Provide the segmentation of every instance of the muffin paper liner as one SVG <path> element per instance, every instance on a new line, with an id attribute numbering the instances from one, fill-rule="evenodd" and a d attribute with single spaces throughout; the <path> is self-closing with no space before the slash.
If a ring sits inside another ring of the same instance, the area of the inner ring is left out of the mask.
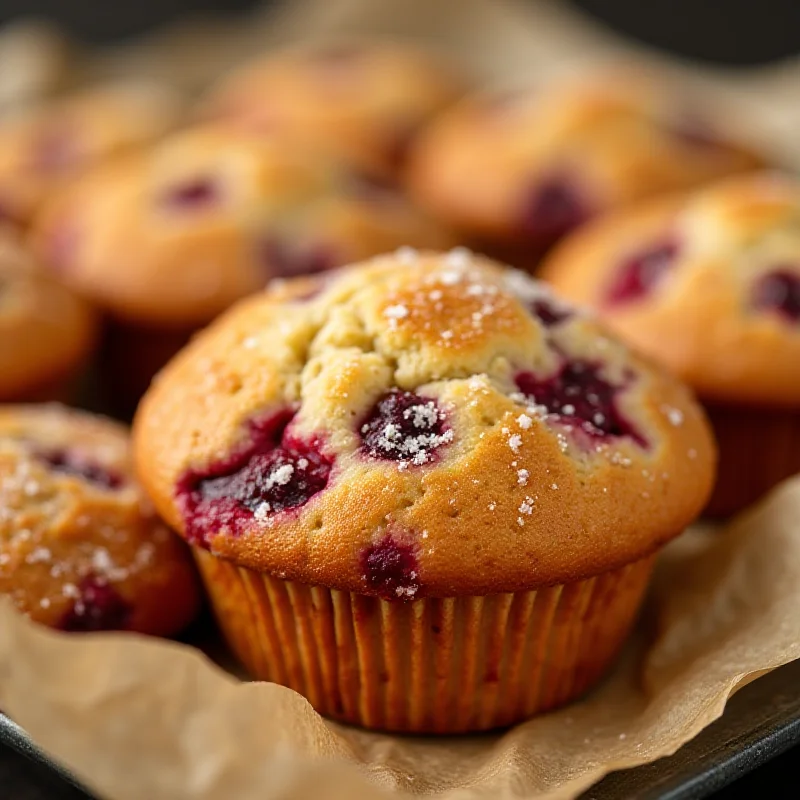
<path id="1" fill-rule="evenodd" d="M 742 408 L 711 405 L 707 407 L 719 448 L 719 466 L 717 483 L 706 511 L 713 516 L 727 516 L 751 505 L 777 484 L 800 471 L 800 413 L 791 410 Z"/>
<path id="2" fill-rule="evenodd" d="M 449 733 L 489 729 L 507 725 L 563 704 L 585 692 L 602 675 L 618 651 L 636 614 L 654 562 L 653 556 L 588 580 L 531 591 L 482 597 L 426 598 L 413 601 L 388 600 L 284 581 L 225 562 L 200 549 L 195 551 L 220 625 L 233 650 L 252 676 L 286 685 L 305 695 L 320 714 L 367 727 L 392 731 Z"/>
<path id="3" fill-rule="evenodd" d="M 580 700 L 501 732 L 476 736 L 427 737 L 374 733 L 325 720 L 298 693 L 274 683 L 241 681 L 227 652 L 198 638 L 190 639 L 227 667 L 216 666 L 195 646 L 123 634 L 68 635 L 37 627 L 0 602 L 0 707 L 32 735 L 33 739 L 100 796 L 112 800 L 307 800 L 375 800 L 433 795 L 439 800 L 574 798 L 608 772 L 650 762 L 675 751 L 720 715 L 736 688 L 800 656 L 800 480 L 783 484 L 766 502 L 725 529 L 690 532 L 668 547 L 657 562 L 649 600 L 628 644 L 607 677 Z M 438 720 L 446 713 L 501 714 L 503 684 L 515 670 L 513 659 L 501 660 L 499 685 L 485 681 L 484 664 L 514 650 L 515 617 L 529 604 L 560 593 L 558 589 L 495 598 L 490 613 L 486 601 L 465 600 L 452 616 L 492 615 L 495 626 L 473 625 L 485 637 L 473 646 L 475 668 L 461 669 L 459 652 L 438 654 L 430 647 L 423 658 L 441 660 L 460 675 L 457 690 L 441 677 L 425 681 L 417 657 L 403 656 L 409 667 L 399 690 L 380 683 L 374 696 L 346 690 L 360 666 L 345 660 L 333 667 L 313 651 L 331 652 L 338 634 L 311 614 L 307 628 L 297 627 L 287 615 L 304 605 L 351 632 L 363 628 L 368 638 L 395 625 L 395 611 L 380 615 L 384 605 L 398 611 L 410 634 L 388 647 L 417 647 L 409 631 L 424 631 L 409 615 L 416 613 L 429 620 L 449 606 L 442 600 L 397 605 L 371 601 L 374 611 L 366 623 L 355 623 L 362 601 L 283 583 L 283 593 L 273 597 L 275 626 L 301 643 L 280 654 L 267 644 L 240 655 L 322 694 L 362 703 L 367 713 L 388 715 L 399 706 Z M 550 604 L 578 618 L 580 609 L 603 605 L 596 581 L 590 599 L 587 588 L 563 590 Z M 545 694 L 554 702 L 591 677 L 577 667 L 550 676 Z M 230 575 L 231 601 L 263 595 L 276 587 Z M 557 659 L 577 651 L 571 636 L 554 624 L 559 634 L 548 649 Z M 371 646 L 363 668 L 380 670 L 386 655 Z M 264 641 L 270 643 L 269 619 L 261 615 Z M 599 646 L 606 634 L 598 626 L 591 647 Z M 408 702 L 411 696 L 426 695 L 425 705 Z M 460 701 L 475 686 L 474 697 Z M 443 711 L 456 696 L 456 707 Z"/>

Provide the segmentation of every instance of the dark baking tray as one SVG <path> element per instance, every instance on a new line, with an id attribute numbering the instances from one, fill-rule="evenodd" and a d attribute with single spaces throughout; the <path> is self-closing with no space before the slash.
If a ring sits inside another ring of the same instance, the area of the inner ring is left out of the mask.
<path id="1" fill-rule="evenodd" d="M 582 800 L 694 800 L 710 796 L 768 761 L 800 743 L 800 661 L 784 666 L 746 686 L 731 699 L 723 716 L 672 756 L 644 766 L 611 774 L 582 795 Z M 0 772 L 4 798 L 23 798 L 57 800 L 88 800 L 92 797 L 66 772 L 40 751 L 17 725 L 0 714 L 0 745 L 5 745 L 24 758 L 25 769 L 14 768 L 12 778 Z M 796 794 L 775 794 L 775 784 L 771 783 L 771 798 L 797 796 Z"/>

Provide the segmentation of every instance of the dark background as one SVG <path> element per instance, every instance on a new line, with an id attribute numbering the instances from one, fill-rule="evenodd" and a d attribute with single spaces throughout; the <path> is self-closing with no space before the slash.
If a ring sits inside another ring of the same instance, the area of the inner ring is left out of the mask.
<path id="1" fill-rule="evenodd" d="M 572 4 L 623 32 L 653 45 L 700 60 L 730 64 L 757 64 L 797 54 L 800 50 L 800 0 L 571 0 Z M 63 24 L 75 37 L 88 43 L 122 39 L 145 31 L 159 23 L 177 19 L 187 10 L 224 10 L 232 13 L 256 5 L 255 0 L 0 0 L 0 23 L 23 14 L 44 16 Z"/>
<path id="2" fill-rule="evenodd" d="M 616 30 L 656 47 L 707 63 L 750 65 L 766 63 L 800 54 L 800 0 L 610 0 L 572 0 L 572 4 Z M 59 23 L 77 39 L 87 43 L 121 40 L 146 31 L 159 24 L 176 20 L 186 11 L 226 11 L 232 14 L 256 5 L 255 0 L 0 0 L 0 24 L 20 16 L 41 16 Z M 65 800 L 80 797 L 47 775 L 24 757 L 0 744 L 0 798 L 7 800 Z M 800 797 L 795 767 L 800 755 L 795 749 L 761 767 L 716 796 L 716 800 L 764 796 L 776 800 Z"/>

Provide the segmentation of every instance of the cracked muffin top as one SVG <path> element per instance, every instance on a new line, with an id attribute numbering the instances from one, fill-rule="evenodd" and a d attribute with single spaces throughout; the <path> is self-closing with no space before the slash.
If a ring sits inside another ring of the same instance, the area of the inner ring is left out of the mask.
<path id="1" fill-rule="evenodd" d="M 425 122 L 461 92 L 459 81 L 433 57 L 409 47 L 388 43 L 350 40 L 306 43 L 260 58 L 223 78 L 202 106 L 204 115 L 250 130 L 286 135 L 384 174 L 393 174 L 403 163 L 409 144 Z"/>
<path id="2" fill-rule="evenodd" d="M 42 262 L 58 273 L 63 281 L 118 318 L 148 324 L 184 326 L 206 323 L 240 297 L 262 289 L 271 278 L 318 272 L 407 244 L 430 247 L 450 246 L 451 238 L 412 205 L 397 189 L 340 163 L 302 149 L 296 144 L 208 126 L 176 133 L 150 149 L 100 166 L 55 195 L 35 221 L 31 240 Z"/>
<path id="3" fill-rule="evenodd" d="M 27 223 L 44 198 L 63 182 L 113 154 L 147 143 L 164 134 L 177 120 L 179 105 L 177 98 L 160 86 L 130 83 L 102 86 L 44 104 L 40 107 L 7 117 L 0 124 L 0 217 L 19 223 Z"/>
<path id="4" fill-rule="evenodd" d="M 657 200 L 593 223 L 566 240 L 545 263 L 544 274 L 567 297 L 597 308 L 619 335 L 663 363 L 694 387 L 705 398 L 735 403 L 796 408 L 800 403 L 800 183 L 788 176 L 765 172 L 728 179 L 701 190 Z"/>
<path id="5" fill-rule="evenodd" d="M 317 279 L 296 279 L 240 303 L 193 341 L 158 377 L 141 405 L 133 430 L 138 474 L 163 516 L 192 543 L 238 564 L 292 580 L 385 597 L 453 596 L 515 591 L 592 576 L 647 555 L 682 531 L 704 505 L 714 476 L 715 451 L 704 415 L 685 387 L 608 336 L 593 319 L 554 298 L 542 284 L 460 248 L 443 255 L 405 249 Z"/>
<path id="6" fill-rule="evenodd" d="M 172 635 L 191 620 L 199 605 L 198 587 L 191 559 L 184 545 L 157 517 L 132 475 L 128 433 L 123 426 L 100 417 L 54 405 L 12 406 L 0 407 L 0 594 L 9 597 L 16 607 L 38 622 L 67 631 L 131 630 L 158 635 Z"/>
<path id="7" fill-rule="evenodd" d="M 742 145 L 727 139 L 727 132 L 714 129 L 715 120 L 647 79 L 636 80 L 615 72 L 602 76 L 557 82 L 553 85 L 471 96 L 437 118 L 422 134 L 412 151 L 408 178 L 412 193 L 422 205 L 452 226 L 474 236 L 546 247 L 594 215 L 666 191 L 686 188 L 760 164 L 760 158 Z"/>
<path id="8" fill-rule="evenodd" d="M 58 384 L 69 379 L 91 354 L 96 339 L 97 325 L 94 313 L 87 304 L 34 264 L 14 229 L 0 225 L 0 401 L 28 399 L 55 393 Z"/>

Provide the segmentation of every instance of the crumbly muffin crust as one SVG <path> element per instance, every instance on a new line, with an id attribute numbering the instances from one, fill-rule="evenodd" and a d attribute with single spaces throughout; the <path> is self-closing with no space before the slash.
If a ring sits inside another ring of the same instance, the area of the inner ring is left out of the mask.
<path id="1" fill-rule="evenodd" d="M 0 407 L 0 594 L 10 597 L 15 606 L 38 622 L 61 629 L 78 631 L 122 629 L 162 635 L 174 633 L 190 621 L 198 606 L 199 596 L 195 574 L 185 546 L 157 517 L 132 476 L 128 436 L 124 427 L 105 419 L 55 405 L 13 406 Z"/>
<path id="2" fill-rule="evenodd" d="M 84 302 L 34 265 L 14 230 L 0 226 L 0 343 L 0 400 L 17 400 L 29 398 L 44 389 L 70 377 L 90 354 L 95 341 L 97 325 L 94 314 Z"/>
<path id="3" fill-rule="evenodd" d="M 628 351 L 592 319 L 552 297 L 543 285 L 459 248 L 444 255 L 403 250 L 323 278 L 292 281 L 240 303 L 198 337 L 157 378 L 139 409 L 134 428 L 136 469 L 161 514 L 190 541 L 240 565 L 291 580 L 386 597 L 457 596 L 519 591 L 593 576 L 645 557 L 683 530 L 703 506 L 713 481 L 715 449 L 703 414 L 684 385 Z"/>
<path id="4" fill-rule="evenodd" d="M 660 199 L 593 223 L 566 240 L 547 260 L 543 275 L 564 295 L 580 303 L 595 306 L 617 333 L 662 362 L 693 386 L 704 398 L 733 404 L 793 408 L 800 407 L 800 184 L 784 175 L 762 172 L 726 180 L 696 192 Z"/>
<path id="5" fill-rule="evenodd" d="M 353 170 L 302 150 L 297 144 L 209 127 L 176 133 L 149 150 L 108 163 L 70 185 L 52 199 L 35 222 L 32 241 L 43 262 L 58 272 L 64 281 L 119 318 L 141 324 L 185 326 L 205 323 L 238 299 L 262 288 L 270 278 L 321 271 L 405 244 L 424 246 L 450 245 L 450 237 L 412 206 L 400 193 Z"/>
<path id="6" fill-rule="evenodd" d="M 612 73 L 504 93 L 487 93 L 468 98 L 437 118 L 418 140 L 412 152 L 407 180 L 414 196 L 441 219 L 473 236 L 545 247 L 593 215 L 663 192 L 697 185 L 714 178 L 748 169 L 760 163 L 760 158 L 744 146 L 728 141 L 698 114 L 654 83 Z"/>

